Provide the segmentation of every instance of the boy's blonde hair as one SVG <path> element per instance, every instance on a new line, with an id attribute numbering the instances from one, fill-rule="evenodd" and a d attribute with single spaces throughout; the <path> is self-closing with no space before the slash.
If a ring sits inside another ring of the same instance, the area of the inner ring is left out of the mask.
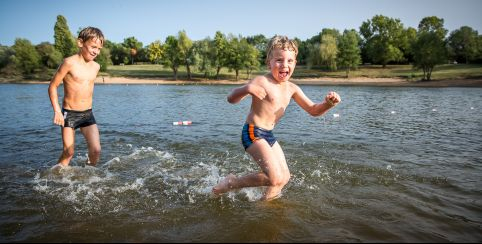
<path id="1" fill-rule="evenodd" d="M 269 61 L 271 57 L 272 51 L 275 49 L 279 49 L 293 51 L 295 52 L 296 57 L 298 53 L 298 49 L 296 41 L 290 39 L 286 36 L 275 35 L 269 42 L 267 48 L 267 53 L 265 62 L 268 66 L 269 65 Z"/>
<path id="2" fill-rule="evenodd" d="M 104 41 L 104 36 L 101 30 L 97 28 L 93 27 L 87 27 L 80 31 L 80 32 L 78 36 L 78 39 L 82 40 L 82 42 L 85 42 L 91 39 L 92 39 L 96 38 L 100 40 L 102 45 L 103 45 Z"/>

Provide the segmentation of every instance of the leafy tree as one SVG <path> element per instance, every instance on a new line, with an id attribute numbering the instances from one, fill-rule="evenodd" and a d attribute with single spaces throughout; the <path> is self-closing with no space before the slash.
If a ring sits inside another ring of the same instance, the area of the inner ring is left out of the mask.
<path id="1" fill-rule="evenodd" d="M 359 46 L 360 38 L 355 30 L 345 30 L 342 36 L 339 37 L 338 46 L 339 50 L 337 59 L 340 66 L 346 69 L 346 76 L 348 79 L 349 75 L 350 69 L 356 69 L 361 62 L 360 48 Z"/>
<path id="2" fill-rule="evenodd" d="M 64 16 L 58 14 L 57 19 L 57 20 L 54 27 L 54 41 L 55 39 L 54 47 L 60 52 L 61 52 L 64 58 L 72 55 L 76 53 L 77 53 L 78 49 L 77 45 L 76 40 L 70 31 L 70 30 L 67 24 L 67 21 Z"/>
<path id="3" fill-rule="evenodd" d="M 471 61 L 477 58 L 478 52 L 479 54 L 478 48 L 479 44 L 478 43 L 478 32 L 467 26 L 462 26 L 461 28 L 453 31 L 448 38 L 448 43 L 450 50 L 451 54 L 455 59 L 459 61 L 464 61 L 467 65 Z"/>
<path id="4" fill-rule="evenodd" d="M 168 36 L 166 39 L 164 46 L 164 50 L 163 57 L 162 61 L 163 65 L 170 67 L 173 71 L 174 75 L 174 79 L 177 80 L 177 74 L 180 64 L 181 66 L 182 61 L 180 55 L 178 40 L 176 37 L 172 36 Z"/>
<path id="5" fill-rule="evenodd" d="M 123 46 L 126 48 L 128 48 L 131 59 L 131 64 L 134 64 L 134 59 L 137 55 L 139 50 L 141 49 L 143 45 L 141 41 L 140 43 L 135 37 L 129 37 L 124 39 Z"/>
<path id="6" fill-rule="evenodd" d="M 213 70 L 212 64 L 211 60 L 213 55 L 213 44 L 212 40 L 208 37 L 202 40 L 198 41 L 197 41 L 192 45 L 194 45 L 195 53 L 196 53 L 198 57 L 197 58 L 199 61 L 198 65 L 198 69 L 202 72 L 204 72 L 204 78 L 207 78 L 209 75 Z"/>
<path id="7" fill-rule="evenodd" d="M 217 31 L 214 38 L 213 53 L 212 64 L 216 69 L 216 79 L 218 79 L 221 68 L 226 66 L 228 54 L 227 56 L 228 49 L 229 44 L 224 34 L 223 34 L 219 31 Z"/>
<path id="8" fill-rule="evenodd" d="M 149 44 L 147 48 L 148 56 L 149 61 L 156 64 L 160 64 L 162 59 L 163 52 L 163 48 L 160 40 L 157 40 Z"/>
<path id="9" fill-rule="evenodd" d="M 17 38 L 13 46 L 13 50 L 15 51 L 14 61 L 16 66 L 22 73 L 26 74 L 30 74 L 34 72 L 34 70 L 40 66 L 40 56 L 34 47 L 29 40 L 25 39 Z"/>
<path id="10" fill-rule="evenodd" d="M 413 49 L 412 51 L 413 44 L 416 39 L 417 34 L 417 30 L 415 28 L 409 27 L 403 31 L 400 42 L 400 50 L 402 51 L 403 55 L 403 59 L 410 63 L 413 63 Z"/>
<path id="11" fill-rule="evenodd" d="M 305 44 L 307 52 L 306 63 L 309 69 L 310 69 L 314 66 L 321 65 L 322 61 L 321 59 L 320 48 L 320 44 L 318 43 L 304 42 L 307 44 Z"/>
<path id="12" fill-rule="evenodd" d="M 395 19 L 380 15 L 376 15 L 370 20 L 363 22 L 360 28 L 360 32 L 364 39 L 364 43 L 363 48 L 366 48 L 366 53 L 369 59 L 370 59 L 375 63 L 380 63 L 385 68 L 388 63 L 392 61 L 401 61 L 403 58 L 403 54 L 400 48 L 401 44 L 400 39 L 403 32 L 403 25 L 399 19 Z"/>
<path id="13" fill-rule="evenodd" d="M 297 64 L 301 65 L 305 65 L 307 64 L 307 60 L 309 56 L 309 53 L 308 44 L 306 41 L 302 41 L 298 38 L 294 38 L 295 42 L 296 41 L 298 45 L 298 47 Z"/>
<path id="14" fill-rule="evenodd" d="M 35 47 L 40 56 L 40 60 L 43 66 L 53 69 L 58 67 L 61 63 L 63 58 L 61 53 L 57 50 L 54 47 L 54 46 L 47 42 L 43 42 Z"/>
<path id="15" fill-rule="evenodd" d="M 192 41 L 187 35 L 185 31 L 179 31 L 178 35 L 179 55 L 182 62 L 186 67 L 187 75 L 188 76 L 188 80 L 192 80 L 191 73 L 191 65 L 195 64 L 195 55 Z"/>
<path id="16" fill-rule="evenodd" d="M 244 63 L 242 49 L 240 41 L 241 37 L 239 38 L 232 36 L 229 37 L 229 42 L 227 56 L 227 64 L 228 68 L 234 70 L 235 72 L 236 79 L 237 81 L 239 76 L 239 72 L 243 67 Z"/>
<path id="17" fill-rule="evenodd" d="M 259 49 L 252 45 L 248 43 L 247 39 L 243 38 L 242 37 L 240 44 L 241 53 L 242 55 L 243 67 L 246 68 L 247 76 L 248 79 L 250 79 L 251 72 L 254 70 L 258 69 L 260 65 L 259 56 L 259 52 L 260 53 Z"/>
<path id="18" fill-rule="evenodd" d="M 100 67 L 100 71 L 106 71 L 108 66 L 112 65 L 111 55 L 110 53 L 110 49 L 104 47 L 100 50 L 100 54 L 96 57 L 96 62 L 99 63 Z"/>
<path id="19" fill-rule="evenodd" d="M 443 27 L 443 20 L 436 17 L 425 17 L 420 23 L 418 28 L 417 39 L 413 46 L 414 60 L 414 67 L 423 69 L 423 80 L 429 81 L 431 78 L 432 71 L 437 64 L 445 63 L 447 55 L 446 45 L 444 39 L 446 31 Z"/>
<path id="20" fill-rule="evenodd" d="M 319 47 L 320 52 L 321 62 L 326 65 L 327 65 L 330 70 L 337 70 L 336 59 L 338 51 L 336 39 L 336 37 L 332 34 L 327 33 L 322 35 L 321 40 L 320 49 Z"/>
<path id="21" fill-rule="evenodd" d="M 112 42 L 108 40 L 105 40 L 104 43 L 103 49 L 106 48 L 110 50 L 110 54 L 111 60 L 114 65 L 124 64 L 128 64 L 129 63 L 129 59 L 130 53 L 129 48 L 124 47 L 123 44 L 117 44 Z"/>
<path id="22" fill-rule="evenodd" d="M 247 43 L 254 47 L 258 50 L 259 56 L 258 54 L 259 59 L 259 63 L 265 63 L 266 55 L 267 44 L 269 43 L 269 39 L 264 36 L 265 35 L 260 34 L 258 35 L 247 37 L 246 38 Z"/>
<path id="23" fill-rule="evenodd" d="M 1 69 L 7 66 L 10 62 L 11 57 L 14 56 L 15 52 L 11 47 L 0 45 L 0 69 Z"/>

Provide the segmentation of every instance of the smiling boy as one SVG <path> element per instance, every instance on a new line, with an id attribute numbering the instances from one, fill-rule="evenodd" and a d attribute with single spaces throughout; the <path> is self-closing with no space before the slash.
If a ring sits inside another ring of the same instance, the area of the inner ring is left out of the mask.
<path id="1" fill-rule="evenodd" d="M 272 131 L 285 112 L 286 108 L 292 99 L 303 109 L 311 115 L 316 116 L 322 115 L 341 101 L 340 96 L 334 92 L 329 92 L 323 102 L 315 104 L 309 99 L 297 85 L 289 81 L 295 69 L 298 51 L 296 43 L 284 36 L 273 36 L 268 45 L 266 63 L 271 73 L 255 78 L 243 86 L 235 89 L 228 95 L 227 101 L 235 105 L 250 94 L 252 98 L 251 108 L 242 131 L 241 139 L 245 149 L 260 167 L 261 171 L 238 177 L 230 174 L 212 189 L 213 193 L 218 195 L 238 188 L 266 186 L 266 190 L 263 195 L 262 200 L 269 200 L 279 197 L 282 189 L 288 182 L 290 178 L 290 174 L 284 154 Z"/>
<path id="2" fill-rule="evenodd" d="M 88 147 L 88 156 L 89 160 L 87 164 L 95 165 L 100 157 L 100 138 L 98 128 L 92 110 L 92 105 L 94 85 L 94 81 L 100 69 L 100 65 L 94 61 L 103 46 L 104 40 L 104 36 L 98 28 L 88 27 L 80 31 L 77 41 L 79 49 L 78 53 L 64 59 L 63 63 L 59 67 L 52 79 L 49 86 L 48 91 L 54 114 L 53 123 L 61 126 L 61 130 L 63 145 L 63 150 L 57 165 L 63 167 L 68 165 L 74 154 L 75 131 L 78 127 L 86 140 Z M 59 106 L 57 88 L 63 81 L 64 93 L 62 107 Z"/>

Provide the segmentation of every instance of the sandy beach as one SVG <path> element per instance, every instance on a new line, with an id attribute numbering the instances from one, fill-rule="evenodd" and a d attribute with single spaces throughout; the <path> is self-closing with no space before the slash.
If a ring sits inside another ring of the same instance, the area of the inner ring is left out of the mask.
<path id="1" fill-rule="evenodd" d="M 318 78 L 292 79 L 290 80 L 296 84 L 305 85 L 341 86 L 381 86 L 404 87 L 482 87 L 482 78 L 466 79 L 441 80 L 425 81 L 409 81 L 397 78 L 371 78 L 363 77 L 343 78 L 322 77 Z M 112 77 L 108 76 L 98 76 L 95 81 L 96 84 L 157 84 L 162 85 L 166 84 L 175 85 L 228 85 L 240 85 L 248 82 L 248 80 L 240 80 L 236 81 L 232 80 L 177 80 L 149 78 Z M 0 83 L 15 83 L 38 84 L 44 84 L 50 81 L 34 81 L 30 80 L 14 81 L 8 81 L 2 80 Z"/>

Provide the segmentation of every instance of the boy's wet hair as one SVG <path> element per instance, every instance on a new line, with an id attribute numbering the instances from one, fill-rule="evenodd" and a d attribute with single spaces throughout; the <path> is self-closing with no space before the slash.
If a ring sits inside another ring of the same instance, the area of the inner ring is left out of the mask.
<path id="1" fill-rule="evenodd" d="M 85 42 L 91 39 L 95 39 L 96 38 L 100 40 L 102 45 L 103 45 L 104 41 L 104 36 L 101 30 L 97 28 L 93 27 L 87 27 L 83 29 L 79 32 L 78 39 L 82 40 L 82 42 Z"/>
<path id="2" fill-rule="evenodd" d="M 298 49 L 296 41 L 290 39 L 286 36 L 275 35 L 269 42 L 267 48 L 267 52 L 266 59 L 265 61 L 267 65 L 269 65 L 269 61 L 271 57 L 271 54 L 274 49 L 279 49 L 293 51 L 295 52 L 296 57 L 298 53 Z"/>

